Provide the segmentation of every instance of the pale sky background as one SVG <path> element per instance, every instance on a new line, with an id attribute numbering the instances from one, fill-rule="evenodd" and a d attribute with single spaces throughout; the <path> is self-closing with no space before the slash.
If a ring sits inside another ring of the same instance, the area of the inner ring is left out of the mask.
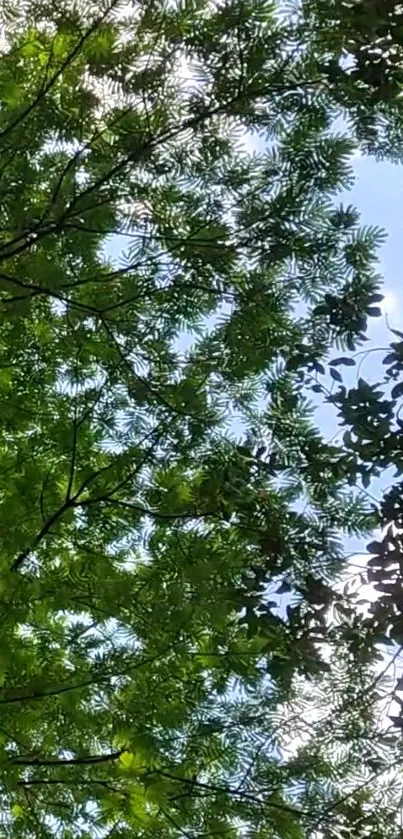
<path id="1" fill-rule="evenodd" d="M 356 182 L 354 187 L 348 194 L 350 202 L 356 205 L 362 215 L 363 224 L 374 224 L 385 228 L 388 234 L 388 239 L 381 249 L 381 270 L 383 274 L 388 298 L 385 302 L 391 325 L 398 328 L 402 326 L 403 302 L 402 264 L 403 246 L 403 218 L 402 211 L 403 189 L 403 166 L 377 161 L 363 157 L 355 157 L 354 168 L 356 175 Z M 373 321 L 374 325 L 371 331 L 374 337 L 387 339 L 389 334 L 385 328 L 384 321 Z"/>
<path id="2" fill-rule="evenodd" d="M 355 186 L 342 197 L 343 202 L 353 204 L 361 212 L 361 224 L 382 227 L 387 233 L 387 239 L 379 250 L 380 260 L 379 270 L 385 280 L 382 290 L 385 294 L 385 300 L 381 305 L 383 317 L 369 320 L 369 333 L 370 341 L 363 345 L 362 350 L 386 347 L 394 337 L 388 326 L 403 330 L 403 215 L 402 211 L 403 197 L 403 166 L 379 161 L 358 155 L 353 162 L 356 178 Z M 359 371 L 355 368 L 343 370 L 343 377 L 351 387 L 359 375 L 371 382 L 382 381 L 385 369 L 382 364 L 385 352 L 370 352 L 359 361 Z M 316 413 L 317 422 L 326 434 L 337 431 L 329 412 L 321 408 Z M 393 480 L 393 471 L 371 484 L 368 490 L 376 495 Z"/>
<path id="3" fill-rule="evenodd" d="M 394 338 L 387 326 L 403 329 L 403 284 L 401 276 L 403 272 L 403 216 L 402 212 L 403 192 L 403 166 L 382 162 L 378 162 L 371 158 L 356 156 L 353 161 L 356 180 L 354 188 L 340 196 L 344 204 L 352 204 L 361 212 L 361 224 L 382 227 L 387 233 L 387 238 L 379 252 L 380 257 L 379 272 L 383 275 L 385 299 L 381 305 L 384 315 L 380 318 L 370 318 L 368 335 L 371 340 L 362 346 L 363 351 L 377 346 L 386 347 Z M 364 379 L 375 381 L 384 376 L 384 368 L 382 364 L 384 353 L 371 352 L 359 362 L 360 374 Z M 343 377 L 351 387 L 357 376 L 357 369 L 353 368 L 351 370 L 343 369 Z M 332 431 L 322 411 L 320 423 L 324 431 Z"/>
<path id="4" fill-rule="evenodd" d="M 362 350 L 386 347 L 394 337 L 389 327 L 403 330 L 403 212 L 403 166 L 384 162 L 361 156 L 355 156 L 353 162 L 356 179 L 354 187 L 341 197 L 342 203 L 355 205 L 360 212 L 362 225 L 378 226 L 386 231 L 387 237 L 379 252 L 379 271 L 383 278 L 383 289 L 386 298 L 381 305 L 383 317 L 370 319 L 368 333 L 370 341 L 363 345 Z M 343 378 L 348 386 L 353 386 L 359 375 L 370 382 L 382 381 L 386 369 L 382 364 L 385 351 L 376 352 L 372 351 L 366 356 L 361 356 L 357 368 L 342 368 Z M 329 437 L 338 431 L 331 407 L 321 406 L 315 414 L 319 427 Z M 372 482 L 367 491 L 370 496 L 379 497 L 386 487 L 394 481 L 394 470 L 388 470 L 382 477 Z M 346 553 L 363 551 L 368 539 L 346 539 Z M 365 587 L 361 594 L 373 600 L 377 593 L 371 587 Z M 354 565 L 364 564 L 366 560 L 365 556 L 356 554 L 351 560 Z"/>

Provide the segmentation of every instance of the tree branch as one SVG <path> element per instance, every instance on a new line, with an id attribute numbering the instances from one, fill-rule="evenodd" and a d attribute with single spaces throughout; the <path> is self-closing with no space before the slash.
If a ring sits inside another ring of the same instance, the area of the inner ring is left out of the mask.
<path id="1" fill-rule="evenodd" d="M 117 751 L 98 755 L 92 755 L 80 757 L 60 759 L 56 758 L 30 758 L 19 756 L 12 758 L 10 762 L 14 765 L 20 765 L 25 767 L 32 766 L 40 767 L 57 766 L 91 765 L 118 760 L 121 755 L 125 753 L 128 749 L 121 749 Z"/>
<path id="2" fill-rule="evenodd" d="M 76 506 L 81 507 L 91 506 L 98 503 L 105 503 L 113 505 L 137 512 L 152 518 L 170 521 L 181 520 L 202 519 L 216 517 L 216 513 L 212 511 L 208 511 L 200 512 L 196 511 L 181 513 L 163 513 L 135 504 L 121 500 L 112 498 L 109 496 L 100 496 L 97 498 L 91 499 L 87 499 L 77 502 Z"/>
<path id="3" fill-rule="evenodd" d="M 159 775 L 178 782 L 192 788 L 201 789 L 212 793 L 216 793 L 222 795 L 231 795 L 242 798 L 258 805 L 263 808 L 267 806 L 300 816 L 308 814 L 304 811 L 290 805 L 277 803 L 262 799 L 255 795 L 227 786 L 205 783 L 195 780 L 176 776 L 162 770 L 155 769 L 146 774 L 148 776 L 155 775 Z"/>
<path id="4" fill-rule="evenodd" d="M 10 566 L 10 571 L 17 572 L 35 549 L 40 544 L 47 534 L 52 528 L 61 518 L 66 511 L 73 506 L 72 500 L 68 499 L 55 512 L 45 523 L 34 539 L 30 547 L 23 550 L 15 559 Z"/>

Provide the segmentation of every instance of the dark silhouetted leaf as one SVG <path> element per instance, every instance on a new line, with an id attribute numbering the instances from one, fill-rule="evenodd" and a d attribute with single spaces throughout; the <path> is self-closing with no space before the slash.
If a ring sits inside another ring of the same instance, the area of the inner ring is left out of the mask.
<path id="1" fill-rule="evenodd" d="M 392 399 L 397 399 L 403 396 L 403 382 L 401 382 L 396 385 L 395 385 L 391 393 Z"/>
<path id="2" fill-rule="evenodd" d="M 336 367 L 337 366 L 342 365 L 346 366 L 350 366 L 352 367 L 356 365 L 356 363 L 354 359 L 346 357 L 341 357 L 333 360 L 329 362 L 330 366 Z"/>

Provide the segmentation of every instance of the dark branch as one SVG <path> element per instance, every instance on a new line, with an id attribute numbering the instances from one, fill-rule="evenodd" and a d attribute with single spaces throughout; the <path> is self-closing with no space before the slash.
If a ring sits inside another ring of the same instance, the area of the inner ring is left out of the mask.
<path id="1" fill-rule="evenodd" d="M 40 767 L 57 766 L 91 765 L 118 760 L 121 755 L 127 750 L 121 749 L 117 751 L 99 755 L 92 755 L 80 757 L 63 759 L 53 758 L 25 758 L 19 756 L 11 759 L 11 763 L 27 767 L 32 766 Z"/>
<path id="2" fill-rule="evenodd" d="M 133 511 L 157 519 L 170 521 L 181 520 L 203 519 L 216 517 L 216 513 L 212 511 L 190 511 L 182 513 L 163 513 L 159 511 L 150 509 L 142 506 L 107 496 L 101 496 L 91 499 L 87 499 L 77 502 L 76 506 L 83 507 L 91 506 L 98 503 L 105 503 Z"/>
<path id="3" fill-rule="evenodd" d="M 265 799 L 260 798 L 257 796 L 228 786 L 224 786 L 200 782 L 194 779 L 188 779 L 176 776 L 162 770 L 152 770 L 147 775 L 159 775 L 175 781 L 188 787 L 191 793 L 191 788 L 205 790 L 214 794 L 233 796 L 242 798 L 258 805 L 263 808 L 267 806 L 300 816 L 306 814 L 304 811 L 286 804 L 282 804 Z"/>
<path id="4" fill-rule="evenodd" d="M 66 500 L 45 523 L 34 539 L 30 547 L 23 550 L 20 553 L 12 563 L 9 569 L 14 572 L 19 571 L 24 562 L 28 559 L 30 555 L 41 542 L 52 528 L 62 517 L 66 510 L 73 506 L 73 502 L 70 500 Z"/>

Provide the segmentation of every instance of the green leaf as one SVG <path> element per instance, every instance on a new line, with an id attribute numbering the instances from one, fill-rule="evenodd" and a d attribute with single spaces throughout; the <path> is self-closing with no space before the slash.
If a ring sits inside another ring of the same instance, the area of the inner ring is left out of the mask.
<path id="1" fill-rule="evenodd" d="M 356 363 L 354 359 L 346 357 L 341 357 L 333 360 L 329 362 L 330 366 L 334 367 L 342 365 L 347 366 L 355 366 Z"/>
<path id="2" fill-rule="evenodd" d="M 403 396 L 403 382 L 401 382 L 396 385 L 395 385 L 391 393 L 392 399 L 397 399 Z"/>
<path id="3" fill-rule="evenodd" d="M 120 755 L 119 760 L 119 762 L 123 769 L 127 770 L 131 769 L 135 761 L 135 756 L 132 752 L 125 751 Z"/>

